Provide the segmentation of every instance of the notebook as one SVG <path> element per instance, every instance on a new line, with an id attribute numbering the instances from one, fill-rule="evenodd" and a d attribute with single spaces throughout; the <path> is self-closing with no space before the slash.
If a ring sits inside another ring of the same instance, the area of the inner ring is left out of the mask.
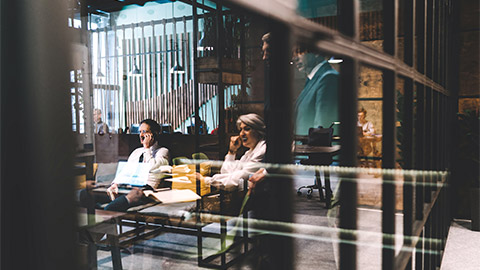
<path id="1" fill-rule="evenodd" d="M 171 203 L 187 202 L 194 201 L 195 201 L 202 198 L 194 192 L 188 189 L 180 190 L 175 189 L 171 190 L 162 190 L 156 191 L 146 190 L 144 191 L 144 195 L 153 199 L 158 202 L 160 202 L 164 204 Z"/>

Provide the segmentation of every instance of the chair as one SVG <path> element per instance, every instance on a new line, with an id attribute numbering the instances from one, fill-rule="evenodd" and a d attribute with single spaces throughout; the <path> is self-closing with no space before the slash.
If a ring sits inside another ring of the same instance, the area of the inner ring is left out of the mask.
<path id="1" fill-rule="evenodd" d="M 302 186 L 297 189 L 297 193 L 299 196 L 302 194 L 301 190 L 305 188 L 307 189 L 307 198 L 312 199 L 312 194 L 314 189 L 319 189 L 320 201 L 325 201 L 327 208 L 330 208 L 332 193 L 328 174 L 326 172 L 325 179 L 325 187 L 322 186 L 321 178 L 319 169 L 315 169 L 315 175 L 314 184 L 310 185 Z M 332 147 L 333 130 L 332 125 L 328 128 L 324 128 L 320 126 L 317 128 L 310 128 L 309 131 L 307 145 L 312 147 L 317 146 L 321 146 Z M 333 162 L 332 155 L 329 151 L 324 153 L 312 151 L 312 152 L 308 154 L 308 159 L 302 160 L 300 164 L 309 165 L 329 165 Z M 323 190 L 326 190 L 324 195 Z"/>

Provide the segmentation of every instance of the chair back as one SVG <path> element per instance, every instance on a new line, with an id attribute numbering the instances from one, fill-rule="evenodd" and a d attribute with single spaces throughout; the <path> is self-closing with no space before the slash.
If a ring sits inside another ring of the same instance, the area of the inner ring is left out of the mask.
<path id="1" fill-rule="evenodd" d="M 321 126 L 317 127 L 319 128 L 311 128 L 309 129 L 308 138 L 308 145 L 315 146 L 332 146 L 333 128 L 324 128 Z"/>

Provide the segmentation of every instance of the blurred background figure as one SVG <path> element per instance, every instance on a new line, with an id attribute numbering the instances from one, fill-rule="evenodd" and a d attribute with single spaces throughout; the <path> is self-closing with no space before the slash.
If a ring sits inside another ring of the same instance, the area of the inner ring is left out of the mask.
<path id="1" fill-rule="evenodd" d="M 307 78 L 303 89 L 296 101 L 294 118 L 295 120 L 295 135 L 307 135 L 309 128 L 321 126 L 328 127 L 334 122 L 339 122 L 338 109 L 338 80 L 339 74 L 328 62 L 324 56 L 312 52 L 306 47 L 298 44 L 293 51 L 292 61 L 298 71 L 305 74 Z"/>
<path id="2" fill-rule="evenodd" d="M 370 136 L 375 134 L 375 132 L 374 125 L 370 122 L 366 120 L 367 111 L 362 107 L 362 108 L 358 110 L 358 119 L 357 126 L 362 128 L 362 136 Z"/>
<path id="3" fill-rule="evenodd" d="M 102 121 L 102 112 L 100 109 L 96 108 L 93 111 L 94 129 L 96 134 L 100 134 L 101 135 L 107 133 L 109 133 L 109 128 L 107 124 Z"/>
<path id="4" fill-rule="evenodd" d="M 269 32 L 262 36 L 262 60 L 266 61 L 269 59 L 270 55 L 270 49 L 271 33 Z"/>

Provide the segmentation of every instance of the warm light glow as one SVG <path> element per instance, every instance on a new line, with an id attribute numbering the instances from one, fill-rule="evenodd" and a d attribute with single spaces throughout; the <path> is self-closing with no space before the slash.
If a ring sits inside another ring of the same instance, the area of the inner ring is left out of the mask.
<path id="1" fill-rule="evenodd" d="M 327 61 L 332 64 L 338 64 L 343 62 L 343 59 L 336 59 L 332 57 L 333 58 L 331 58 Z"/>

